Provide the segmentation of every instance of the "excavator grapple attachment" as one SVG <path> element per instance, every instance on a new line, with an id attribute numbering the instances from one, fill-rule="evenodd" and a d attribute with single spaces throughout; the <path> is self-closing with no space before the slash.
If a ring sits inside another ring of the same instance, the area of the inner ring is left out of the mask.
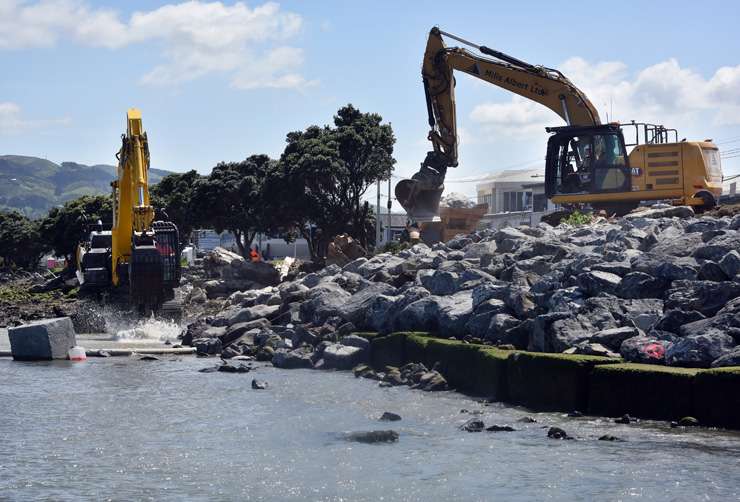
<path id="1" fill-rule="evenodd" d="M 444 185 L 434 186 L 430 186 L 423 182 L 416 179 L 407 179 L 399 182 L 395 188 L 395 197 L 407 213 L 410 219 L 419 223 L 437 222 L 441 221 L 439 215 L 439 204 L 444 189 Z"/>

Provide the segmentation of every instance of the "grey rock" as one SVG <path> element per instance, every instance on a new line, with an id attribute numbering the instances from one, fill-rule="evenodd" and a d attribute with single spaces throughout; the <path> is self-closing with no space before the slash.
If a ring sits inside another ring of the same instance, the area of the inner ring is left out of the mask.
<path id="1" fill-rule="evenodd" d="M 620 354 L 626 361 L 639 363 L 652 364 L 664 364 L 665 360 L 666 352 L 673 344 L 667 341 L 645 336 L 638 336 L 625 340 L 620 347 Z"/>
<path id="2" fill-rule="evenodd" d="M 261 380 L 253 379 L 251 383 L 251 385 L 252 389 L 257 390 L 264 390 L 268 388 L 269 386 L 267 382 Z"/>
<path id="3" fill-rule="evenodd" d="M 618 275 L 607 272 L 597 271 L 593 271 L 580 274 L 577 278 L 578 285 L 588 296 L 595 296 L 603 292 L 610 293 L 614 293 L 617 289 L 620 283 L 621 279 Z"/>
<path id="4" fill-rule="evenodd" d="M 638 336 L 639 332 L 637 328 L 626 326 L 624 327 L 614 328 L 603 330 L 598 332 L 590 338 L 590 341 L 603 345 L 613 351 L 619 351 L 622 344 L 625 340 Z"/>
<path id="5" fill-rule="evenodd" d="M 460 430 L 468 432 L 480 432 L 485 429 L 485 425 L 483 421 L 478 419 L 470 419 L 463 424 L 459 426 Z"/>
<path id="6" fill-rule="evenodd" d="M 193 341 L 197 353 L 203 354 L 207 354 L 211 355 L 220 353 L 222 349 L 222 344 L 220 338 L 200 338 Z"/>
<path id="7" fill-rule="evenodd" d="M 290 351 L 286 349 L 280 349 L 276 351 L 272 357 L 272 364 L 276 367 L 283 369 L 289 369 L 312 368 L 313 364 L 310 357 L 310 352 L 303 349 L 298 349 Z"/>
<path id="8" fill-rule="evenodd" d="M 230 326 L 239 323 L 247 322 L 262 318 L 268 319 L 277 314 L 280 307 L 275 305 L 271 306 L 265 305 L 257 305 L 255 306 L 241 309 L 228 319 L 228 325 Z"/>
<path id="9" fill-rule="evenodd" d="M 659 207 L 638 211 L 625 215 L 624 218 L 628 221 L 640 218 L 652 219 L 669 218 L 688 218 L 694 216 L 694 209 L 690 206 L 669 206 L 667 207 Z"/>
<path id="10" fill-rule="evenodd" d="M 673 309 L 667 311 L 659 321 L 655 324 L 655 329 L 672 332 L 673 333 L 679 333 L 680 328 L 685 325 L 700 320 L 705 319 L 705 316 L 699 312 L 694 310 L 690 311 L 685 311 L 677 309 Z"/>
<path id="11" fill-rule="evenodd" d="M 395 413 L 385 411 L 379 419 L 381 421 L 399 421 L 403 418 L 401 416 Z"/>
<path id="12" fill-rule="evenodd" d="M 485 255 L 489 255 L 496 252 L 496 243 L 493 241 L 483 241 L 471 244 L 467 246 L 464 250 L 464 259 L 473 258 L 480 258 Z"/>
<path id="13" fill-rule="evenodd" d="M 667 349 L 666 354 L 666 363 L 672 366 L 695 367 L 707 368 L 717 359 L 731 352 L 735 345 L 735 341 L 731 336 L 721 333 L 709 333 L 705 334 L 686 336 Z"/>
<path id="14" fill-rule="evenodd" d="M 695 247 L 697 248 L 693 251 L 693 256 L 697 259 L 711 260 L 716 262 L 721 260 L 728 252 L 740 249 L 740 232 L 736 231 L 730 231 L 730 232 L 715 236 L 704 245 Z"/>
<path id="15" fill-rule="evenodd" d="M 36 321 L 7 329 L 11 347 L 11 353 L 14 360 L 39 360 L 68 359 L 68 350 L 76 345 L 76 338 L 72 320 L 68 317 L 61 317 Z"/>
<path id="16" fill-rule="evenodd" d="M 352 295 L 333 282 L 326 282 L 314 287 L 309 293 L 306 300 L 301 304 L 300 309 L 301 318 L 306 322 L 312 322 L 316 324 L 322 324 L 327 318 L 339 315 L 340 310 Z"/>
<path id="17" fill-rule="evenodd" d="M 726 276 L 730 278 L 733 278 L 739 274 L 740 274 L 740 253 L 736 250 L 731 250 L 719 261 L 719 266 Z"/>
<path id="18" fill-rule="evenodd" d="M 616 295 L 625 298 L 635 299 L 644 298 L 662 298 L 668 285 L 666 280 L 657 278 L 642 272 L 631 272 L 623 277 L 616 290 Z"/>
<path id="19" fill-rule="evenodd" d="M 458 274 L 442 270 L 436 270 L 433 274 L 422 277 L 421 281 L 422 285 L 434 295 L 448 295 L 452 294 L 456 291 L 459 278 Z"/>
<path id="20" fill-rule="evenodd" d="M 728 281 L 721 282 L 703 281 L 674 281 L 670 290 L 666 294 L 666 309 L 678 309 L 687 311 L 696 310 L 707 316 L 712 316 L 731 300 L 740 296 L 740 284 Z"/>
<path id="21" fill-rule="evenodd" d="M 501 343 L 508 343 L 507 336 L 508 330 L 517 326 L 522 322 L 509 314 L 501 313 L 493 316 L 491 319 L 487 330 L 483 337 L 486 340 L 496 344 Z"/>
<path id="22" fill-rule="evenodd" d="M 528 342 L 528 350 L 543 352 L 561 352 L 581 342 L 588 341 L 597 330 L 586 316 L 580 315 L 573 316 L 567 313 L 556 312 L 537 316 L 534 320 L 534 326 Z"/>
<path id="23" fill-rule="evenodd" d="M 364 431 L 347 433 L 344 438 L 349 441 L 364 443 L 382 443 L 397 442 L 400 436 L 398 432 L 391 430 L 386 430 L 384 431 Z"/>
<path id="24" fill-rule="evenodd" d="M 722 269 L 718 264 L 712 261 L 707 261 L 702 264 L 699 270 L 698 275 L 698 279 L 708 281 L 720 282 L 728 280 L 727 276 Z"/>
<path id="25" fill-rule="evenodd" d="M 366 351 L 358 347 L 350 346 L 346 346 L 338 344 L 333 344 L 326 347 L 322 355 L 326 368 L 345 370 L 351 369 L 361 362 L 364 355 L 366 355 Z"/>
<path id="26" fill-rule="evenodd" d="M 377 296 L 381 295 L 392 296 L 395 292 L 395 288 L 385 283 L 373 283 L 345 300 L 339 307 L 337 311 L 342 318 L 360 328 L 364 328 L 366 312 Z"/>
<path id="27" fill-rule="evenodd" d="M 740 366 L 740 345 L 716 359 L 711 363 L 711 367 L 714 368 L 734 366 Z"/>
<path id="28" fill-rule="evenodd" d="M 260 330 L 268 328 L 271 326 L 270 321 L 264 318 L 259 318 L 251 321 L 233 324 L 228 327 L 221 336 L 219 336 L 223 346 L 226 346 L 237 340 L 247 333 L 253 330 Z"/>
<path id="29" fill-rule="evenodd" d="M 453 295 L 440 297 L 429 297 L 435 299 L 437 306 L 436 310 L 437 322 L 440 332 L 448 336 L 462 336 L 466 334 L 466 325 L 472 316 L 473 311 L 472 302 L 472 295 L 468 292 L 461 292 Z"/>
<path id="30" fill-rule="evenodd" d="M 341 343 L 346 346 L 357 347 L 363 350 L 370 350 L 370 342 L 365 338 L 358 335 L 353 334 L 345 337 L 341 339 Z"/>

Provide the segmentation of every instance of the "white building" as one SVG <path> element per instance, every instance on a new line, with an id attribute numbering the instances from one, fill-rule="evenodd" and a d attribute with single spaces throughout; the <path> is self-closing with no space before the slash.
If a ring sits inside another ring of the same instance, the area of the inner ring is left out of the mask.
<path id="1" fill-rule="evenodd" d="M 478 203 L 488 204 L 488 212 L 481 221 L 481 225 L 493 228 L 499 228 L 509 225 L 517 226 L 521 224 L 534 225 L 538 223 L 542 215 L 556 209 L 556 205 L 551 202 L 545 195 L 544 172 L 540 169 L 525 169 L 521 170 L 507 170 L 491 175 L 485 180 L 476 185 Z"/>

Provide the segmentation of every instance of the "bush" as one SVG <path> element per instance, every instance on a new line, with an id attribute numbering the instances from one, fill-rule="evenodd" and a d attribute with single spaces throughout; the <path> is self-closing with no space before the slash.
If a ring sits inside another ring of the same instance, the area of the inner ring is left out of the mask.
<path id="1" fill-rule="evenodd" d="M 572 226 L 578 226 L 590 224 L 593 220 L 593 215 L 589 213 L 583 213 L 577 210 L 566 217 L 562 219 L 561 222 Z"/>

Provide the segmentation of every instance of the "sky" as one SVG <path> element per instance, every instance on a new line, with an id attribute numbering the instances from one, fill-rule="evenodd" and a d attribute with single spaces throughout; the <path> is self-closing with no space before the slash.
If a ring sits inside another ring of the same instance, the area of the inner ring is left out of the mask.
<path id="1" fill-rule="evenodd" d="M 680 137 L 695 140 L 714 139 L 725 154 L 725 173 L 740 172 L 740 121 L 740 38 L 737 34 L 740 2 L 634 2 L 568 2 L 567 8 L 553 9 L 553 2 L 441 1 L 297 1 L 269 2 L 30 0 L 0 0 L 0 154 L 26 155 L 91 164 L 114 164 L 128 107 L 140 107 L 150 143 L 152 167 L 176 171 L 196 170 L 206 175 L 219 161 L 236 161 L 261 152 L 279 158 L 287 132 L 330 123 L 336 110 L 350 102 L 364 112 L 376 112 L 392 124 L 396 137 L 396 177 L 406 177 L 416 171 L 430 145 L 420 66 L 429 29 L 433 26 L 530 62 L 559 69 L 589 96 L 605 120 L 654 122 L 678 129 Z M 459 75 L 456 90 L 461 165 L 448 173 L 448 190 L 475 195 L 475 178 L 502 170 L 542 167 L 547 137 L 545 126 L 565 125 L 553 112 L 467 75 Z"/>

